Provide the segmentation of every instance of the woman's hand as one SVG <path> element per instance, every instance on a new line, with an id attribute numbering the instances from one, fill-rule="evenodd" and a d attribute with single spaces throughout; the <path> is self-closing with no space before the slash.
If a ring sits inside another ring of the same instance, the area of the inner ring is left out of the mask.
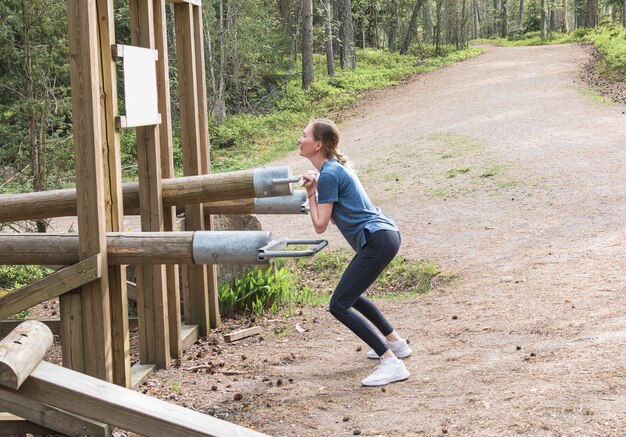
<path id="1" fill-rule="evenodd" d="M 304 181 L 303 185 L 307 190 L 308 191 L 312 189 L 317 189 L 317 184 L 319 176 L 319 172 L 315 170 L 310 170 L 305 174 L 301 175 L 300 178 L 303 182 Z"/>

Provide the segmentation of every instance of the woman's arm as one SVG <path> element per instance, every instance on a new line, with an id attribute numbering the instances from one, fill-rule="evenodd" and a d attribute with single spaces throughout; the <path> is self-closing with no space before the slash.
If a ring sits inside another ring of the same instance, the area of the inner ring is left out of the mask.
<path id="1" fill-rule="evenodd" d="M 314 189 L 311 194 L 307 188 L 307 196 L 309 196 L 309 202 L 310 214 L 312 222 L 316 232 L 319 234 L 323 233 L 327 228 L 328 224 L 331 219 L 332 212 L 333 208 L 333 203 L 326 203 L 318 204 L 317 201 Z"/>
<path id="2" fill-rule="evenodd" d="M 333 203 L 326 203 L 318 204 L 315 196 L 317 183 L 318 173 L 316 172 L 310 172 L 300 178 L 305 180 L 304 186 L 307 191 L 307 196 L 309 203 L 309 212 L 315 231 L 319 234 L 323 233 L 327 228 L 329 221 L 331 221 L 331 217 L 333 208 Z"/>

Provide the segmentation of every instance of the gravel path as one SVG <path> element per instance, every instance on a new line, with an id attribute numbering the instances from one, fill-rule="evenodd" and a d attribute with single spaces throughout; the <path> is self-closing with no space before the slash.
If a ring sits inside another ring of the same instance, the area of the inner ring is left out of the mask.
<path id="1" fill-rule="evenodd" d="M 342 124 L 344 150 L 353 160 L 372 199 L 400 225 L 403 238 L 402 254 L 434 263 L 457 276 L 456 282 L 415 300 L 382 304 L 411 342 L 416 353 L 406 362 L 413 375 L 408 382 L 391 385 L 386 391 L 359 388 L 358 382 L 372 367 L 355 349 L 359 342 L 327 315 L 321 315 L 323 322 L 303 340 L 287 343 L 300 359 L 274 370 L 299 378 L 299 387 L 281 393 L 281 409 L 256 409 L 255 418 L 262 431 L 282 435 L 348 435 L 357 429 L 364 435 L 604 435 L 622 435 L 626 425 L 626 315 L 626 118 L 624 105 L 602 103 L 579 79 L 579 71 L 589 55 L 577 45 L 490 49 L 484 55 L 420 77 L 409 83 L 379 93 L 360 106 L 356 115 Z M 314 236 L 306 217 L 260 217 L 264 228 L 289 236 Z M 291 165 L 295 173 L 308 169 L 308 163 L 295 155 L 279 163 Z M 327 234 L 332 246 L 345 246 L 336 230 Z M 284 417 L 281 424 L 268 416 Z"/>

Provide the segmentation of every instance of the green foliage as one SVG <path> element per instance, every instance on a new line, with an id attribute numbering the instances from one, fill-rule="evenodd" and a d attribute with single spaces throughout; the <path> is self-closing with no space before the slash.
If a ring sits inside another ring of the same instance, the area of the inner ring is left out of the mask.
<path id="1" fill-rule="evenodd" d="M 297 149 L 296 141 L 306 123 L 312 118 L 338 112 L 354 104 L 368 91 L 396 84 L 414 74 L 433 70 L 481 53 L 480 49 L 474 48 L 458 51 L 447 48 L 446 55 L 436 58 L 432 52 L 424 51 L 410 55 L 401 55 L 382 50 L 366 49 L 357 51 L 358 69 L 340 71 L 332 78 L 325 73 L 325 63 L 319 61 L 324 58 L 316 56 L 315 69 L 316 82 L 305 91 L 301 90 L 300 75 L 295 74 L 274 99 L 275 110 L 262 114 L 241 114 L 227 117 L 222 125 L 217 127 L 212 119 L 209 124 L 212 145 L 211 156 L 213 171 L 234 171 L 263 165 L 269 162 L 283 157 Z"/>
<path id="2" fill-rule="evenodd" d="M 279 268 L 271 266 L 265 270 L 259 269 L 251 270 L 245 277 L 235 280 L 234 286 L 227 284 L 223 285 L 218 292 L 221 314 L 231 314 L 250 311 L 255 314 L 262 315 L 266 309 L 270 309 L 274 314 L 278 311 L 282 303 L 291 301 L 295 298 L 294 287 L 294 279 L 290 272 L 284 267 Z"/>
<path id="3" fill-rule="evenodd" d="M 591 41 L 598 50 L 605 57 L 608 67 L 615 72 L 620 73 L 623 81 L 626 74 L 626 30 L 623 26 L 614 25 L 599 28 L 588 32 L 584 37 L 587 40 Z"/>
<path id="4" fill-rule="evenodd" d="M 22 287 L 38 280 L 44 277 L 48 274 L 52 272 L 52 270 L 41 266 L 19 265 L 0 265 L 0 297 L 15 289 Z M 16 314 L 16 318 L 26 318 L 30 313 L 29 309 Z"/>
<path id="5" fill-rule="evenodd" d="M 31 143 L 35 144 L 43 161 L 50 168 L 58 169 L 62 172 L 73 168 L 73 159 L 66 156 L 72 152 L 71 133 L 71 109 L 69 87 L 69 58 L 66 17 L 67 9 L 65 3 L 52 0 L 36 0 L 25 2 L 6 0 L 0 3 L 0 103 L 0 166 L 12 168 L 19 173 L 13 176 L 28 181 L 31 175 L 30 162 Z M 53 178 L 46 180 L 45 173 L 42 180 L 44 186 L 55 188 L 64 182 L 63 178 Z"/>

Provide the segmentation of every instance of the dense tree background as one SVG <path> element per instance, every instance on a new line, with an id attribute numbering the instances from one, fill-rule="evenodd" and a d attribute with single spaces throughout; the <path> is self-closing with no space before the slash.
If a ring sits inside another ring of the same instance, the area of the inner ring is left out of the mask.
<path id="1" fill-rule="evenodd" d="M 625 23 L 625 0 L 433 0 L 204 0 L 203 4 L 208 100 L 212 124 L 218 126 L 229 116 L 236 114 L 259 114 L 273 110 L 280 91 L 290 79 L 303 76 L 305 86 L 315 82 L 311 71 L 302 76 L 302 54 L 307 67 L 312 65 L 311 54 L 322 58 L 329 74 L 333 76 L 336 66 L 345 70 L 358 68 L 355 48 L 371 48 L 412 54 L 426 52 L 440 54 L 443 50 L 466 47 L 471 39 L 498 36 L 514 38 L 528 32 L 571 30 L 584 26 L 592 27 L 604 22 Z M 0 193 L 8 186 L 23 191 L 57 188 L 69 184 L 73 166 L 66 11 L 66 2 L 55 0 L 3 0 L 0 4 L 0 177 Z M 177 118 L 177 79 L 172 5 L 167 5 L 173 115 Z M 116 36 L 119 43 L 129 43 L 128 1 L 115 0 Z M 306 17 L 312 17 L 312 33 L 307 25 Z"/>

